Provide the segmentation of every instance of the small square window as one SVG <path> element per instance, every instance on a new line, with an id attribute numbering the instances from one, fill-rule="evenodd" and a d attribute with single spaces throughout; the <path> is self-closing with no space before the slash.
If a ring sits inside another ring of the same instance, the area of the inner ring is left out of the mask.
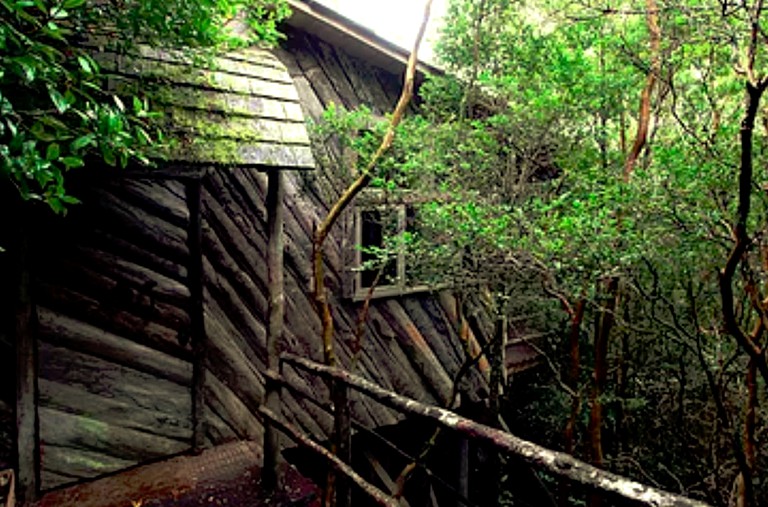
<path id="1" fill-rule="evenodd" d="M 367 191 L 354 211 L 354 251 L 352 257 L 353 264 L 350 277 L 352 290 L 349 295 L 358 301 L 367 298 L 373 286 L 373 297 L 395 296 L 430 290 L 430 286 L 417 282 L 418 278 L 408 266 L 409 262 L 404 241 L 404 233 L 415 232 L 418 227 L 415 206 L 401 202 L 389 202 L 382 193 L 375 191 Z"/>

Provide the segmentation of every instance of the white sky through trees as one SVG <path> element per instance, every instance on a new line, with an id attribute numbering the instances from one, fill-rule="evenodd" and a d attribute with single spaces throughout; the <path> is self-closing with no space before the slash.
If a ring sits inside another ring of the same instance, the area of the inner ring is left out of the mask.
<path id="1" fill-rule="evenodd" d="M 425 0 L 319 0 L 319 2 L 333 9 L 356 22 L 373 30 L 379 35 L 397 44 L 405 49 L 411 49 L 422 19 Z M 432 13 L 427 33 L 426 41 L 420 50 L 419 55 L 420 59 L 427 61 L 433 60 L 431 46 L 435 42 L 442 17 L 446 10 L 447 0 L 433 0 Z"/>

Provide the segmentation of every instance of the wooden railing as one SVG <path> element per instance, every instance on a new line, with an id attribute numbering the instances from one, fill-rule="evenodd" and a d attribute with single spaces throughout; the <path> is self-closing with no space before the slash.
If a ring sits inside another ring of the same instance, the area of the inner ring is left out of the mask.
<path id="1" fill-rule="evenodd" d="M 707 507 L 705 503 L 645 485 L 615 474 L 596 468 L 567 454 L 551 450 L 497 429 L 483 425 L 445 409 L 424 404 L 387 390 L 371 382 L 339 368 L 326 366 L 291 354 L 281 354 L 280 359 L 280 373 L 286 365 L 312 374 L 327 381 L 335 393 L 334 400 L 347 400 L 350 388 L 400 413 L 430 419 L 438 426 L 461 433 L 468 439 L 489 445 L 504 453 L 521 459 L 535 468 L 633 504 L 660 507 Z M 349 403 L 337 403 L 333 410 L 336 454 L 332 453 L 304 435 L 298 429 L 282 421 L 272 408 L 260 407 L 260 413 L 265 419 L 265 425 L 271 425 L 285 434 L 298 444 L 311 450 L 324 457 L 337 473 L 336 507 L 348 507 L 350 503 L 349 483 L 353 483 L 381 506 L 399 506 L 399 501 L 365 480 L 351 468 L 351 428 L 353 424 L 349 412 Z M 286 388 L 297 394 L 311 397 L 286 381 L 282 374 L 273 372 L 268 375 L 268 391 Z M 264 468 L 276 469 L 277 455 L 265 455 Z M 468 506 L 472 505 L 468 500 L 462 499 Z"/>

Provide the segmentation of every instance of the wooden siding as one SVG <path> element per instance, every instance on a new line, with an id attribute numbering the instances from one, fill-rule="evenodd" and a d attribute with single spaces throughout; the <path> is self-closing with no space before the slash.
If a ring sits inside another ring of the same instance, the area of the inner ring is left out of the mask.
<path id="1" fill-rule="evenodd" d="M 263 427 L 256 410 L 264 395 L 265 329 L 267 315 L 266 220 L 266 175 L 248 166 L 190 167 L 182 164 L 169 172 L 118 173 L 93 169 L 73 191 L 85 203 L 73 208 L 67 219 L 51 218 L 34 247 L 38 257 L 34 267 L 38 344 L 39 445 L 42 489 L 113 472 L 146 461 L 189 450 L 201 441 L 210 445 L 241 439 L 262 439 Z M 422 294 L 376 300 L 370 307 L 356 372 L 384 387 L 425 402 L 443 405 L 464 356 L 458 335 L 455 302 L 450 294 Z M 285 174 L 285 244 L 286 326 L 282 349 L 317 360 L 321 358 L 320 327 L 310 298 L 312 233 L 345 185 L 341 152 L 332 144 L 312 146 L 321 167 L 315 172 L 292 171 Z M 351 107 L 367 104 L 379 115 L 389 111 L 398 98 L 401 77 L 371 66 L 304 32 L 289 30 L 286 45 L 275 52 L 291 77 L 305 115 L 316 120 L 331 102 Z M 327 279 L 337 332 L 338 355 L 342 364 L 350 366 L 353 334 L 362 304 L 343 297 L 344 280 L 351 268 L 348 230 L 343 223 L 332 234 L 326 247 Z M 284 114 L 295 124 L 301 113 L 284 102 L 276 113 L 277 102 L 220 89 L 196 88 L 192 93 L 225 94 L 230 113 L 241 107 L 240 116 Z M 328 416 L 305 400 L 284 392 L 283 409 L 286 419 L 319 438 L 328 437 L 332 425 Z M 370 428 L 400 421 L 400 415 L 353 394 L 353 417 Z M 305 391 L 325 401 L 328 388 L 288 368 L 285 374 Z M 463 395 L 477 402 L 484 391 L 484 375 L 474 369 L 463 385 Z"/>
<path id="2" fill-rule="evenodd" d="M 463 356 L 462 345 L 456 333 L 455 301 L 448 295 L 439 299 L 436 294 L 423 294 L 375 300 L 371 306 L 363 343 L 358 372 L 384 386 L 421 400 L 441 404 L 449 396 L 453 378 L 460 366 Z M 319 120 L 324 108 L 333 103 L 352 108 L 365 104 L 380 116 L 390 112 L 399 96 L 402 77 L 375 67 L 303 31 L 287 30 L 287 42 L 277 54 L 289 71 L 296 85 L 307 117 Z M 341 153 L 332 144 L 314 147 L 321 170 L 310 173 L 288 174 L 286 234 L 299 248 L 286 248 L 287 289 L 292 306 L 288 313 L 288 328 L 294 328 L 299 316 L 303 316 L 302 327 L 310 329 L 315 335 L 305 346 L 316 360 L 322 357 L 318 337 L 319 325 L 308 299 L 290 296 L 297 293 L 307 294 L 311 285 L 309 260 L 312 230 L 343 189 L 345 179 L 338 175 L 350 174 Z M 342 287 L 352 267 L 349 261 L 352 250 L 348 224 L 343 223 L 333 231 L 326 248 L 327 268 L 326 274 L 332 302 L 341 362 L 349 365 L 350 343 L 362 304 L 343 297 Z M 385 414 L 366 402 L 358 404 L 359 417 L 377 425 L 392 421 L 393 414 Z M 473 371 L 467 384 L 469 397 L 474 397 L 484 381 L 478 371 Z"/>
<path id="3" fill-rule="evenodd" d="M 192 367 L 189 340 L 189 316 L 190 294 L 187 283 L 188 248 L 186 243 L 188 218 L 182 182 L 99 178 L 91 175 L 96 181 L 78 192 L 85 205 L 74 208 L 66 220 L 55 220 L 37 247 L 41 260 L 35 270 L 37 284 L 39 427 L 42 490 L 117 470 L 145 461 L 189 450 L 192 433 L 191 394 Z"/>
<path id="4" fill-rule="evenodd" d="M 217 444 L 240 438 L 261 438 L 263 429 L 255 410 L 264 395 L 263 373 L 266 369 L 267 271 L 266 174 L 237 169 L 209 171 L 203 180 L 202 219 L 205 326 L 207 342 L 206 367 L 206 443 Z M 381 385 L 426 402 L 442 404 L 449 395 L 464 354 L 456 332 L 455 300 L 449 295 L 422 294 L 407 297 L 376 300 L 371 307 L 356 371 Z M 321 360 L 320 327 L 311 298 L 311 259 L 313 230 L 345 186 L 340 152 L 331 144 L 313 146 L 320 168 L 312 172 L 291 172 L 285 173 L 285 262 L 286 320 L 285 335 L 281 348 L 317 360 Z M 400 77 L 377 69 L 304 32 L 289 30 L 287 42 L 276 54 L 289 71 L 300 96 L 305 116 L 318 121 L 323 111 L 331 102 L 353 108 L 364 103 L 383 116 L 398 101 Z M 348 262 L 351 247 L 343 223 L 326 243 L 327 281 L 333 303 L 339 356 L 343 364 L 350 365 L 352 338 L 362 304 L 343 297 L 344 278 L 352 267 Z M 311 404 L 284 391 L 283 408 L 286 419 L 319 438 L 327 438 L 332 428 L 329 417 Z M 396 423 L 402 417 L 354 394 L 352 404 L 354 417 L 371 428 Z M 327 387 L 288 368 L 285 373 L 305 391 L 327 401 Z M 477 398 L 483 378 L 476 370 L 464 384 L 468 397 Z"/>

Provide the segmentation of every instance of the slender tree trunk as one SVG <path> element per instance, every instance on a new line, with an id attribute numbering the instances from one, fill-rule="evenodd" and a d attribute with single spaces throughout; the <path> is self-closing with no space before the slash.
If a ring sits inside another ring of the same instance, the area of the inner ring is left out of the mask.
<path id="1" fill-rule="evenodd" d="M 333 318 L 324 280 L 324 245 L 333 227 L 343 212 L 358 194 L 368 186 L 379 161 L 391 147 L 395 137 L 396 128 L 402 120 L 414 93 L 416 69 L 418 58 L 418 52 L 430 15 L 432 0 L 426 0 L 422 22 L 407 64 L 403 87 L 400 97 L 391 117 L 388 128 L 380 145 L 365 167 L 360 171 L 360 175 L 343 193 L 337 202 L 333 204 L 328 214 L 316 229 L 313 240 L 313 302 L 317 313 L 321 321 L 324 358 L 326 364 L 332 366 L 336 365 L 336 357 L 333 338 L 334 332 Z"/>
<path id="2" fill-rule="evenodd" d="M 424 36 L 430 15 L 432 0 L 426 0 L 422 19 L 412 51 L 407 62 L 403 86 L 400 97 L 390 118 L 387 130 L 378 148 L 358 177 L 342 194 L 338 200 L 331 207 L 328 214 L 315 230 L 313 241 L 312 263 L 313 267 L 313 301 L 316 313 L 320 319 L 324 361 L 327 366 L 336 366 L 337 360 L 334 343 L 334 321 L 325 283 L 325 273 L 324 244 L 337 221 L 357 195 L 361 193 L 369 184 L 379 161 L 391 147 L 394 141 L 396 129 L 402 120 L 414 94 L 416 70 L 418 59 L 418 51 Z M 324 506 L 332 506 L 335 500 L 334 481 L 335 474 L 329 471 L 324 498 Z M 331 385 L 332 396 L 337 402 L 337 391 Z M 346 408 L 337 406 L 337 418 Z"/>
<path id="3" fill-rule="evenodd" d="M 490 349 L 491 371 L 491 377 L 489 398 L 490 410 L 490 425 L 494 427 L 499 427 L 498 420 L 500 413 L 500 400 L 504 375 L 503 370 L 504 366 L 504 352 L 503 347 L 504 341 L 504 336 L 507 331 L 507 320 L 506 315 L 497 316 L 493 342 Z"/>
<path id="4" fill-rule="evenodd" d="M 623 452 L 625 443 L 628 439 L 627 434 L 626 414 L 624 401 L 629 397 L 628 393 L 629 385 L 628 377 L 629 373 L 630 335 L 628 330 L 623 329 L 620 334 L 620 343 L 621 347 L 616 370 L 616 399 L 615 403 L 616 411 L 616 432 L 615 436 L 616 450 L 616 455 Z M 620 296 L 623 313 L 624 322 L 629 322 L 630 316 L 629 295 L 626 290 L 622 290 Z"/>
<path id="5" fill-rule="evenodd" d="M 744 442 L 745 456 L 751 475 L 750 480 L 754 481 L 757 461 L 757 450 L 756 433 L 758 402 L 757 379 L 757 369 L 754 361 L 750 361 L 748 367 L 746 382 L 748 391 L 748 395 L 744 429 Z"/>
<path id="6" fill-rule="evenodd" d="M 579 393 L 580 357 L 580 342 L 579 340 L 581 327 L 585 312 L 586 300 L 580 299 L 571 318 L 569 337 L 570 364 L 566 382 L 573 392 L 571 399 L 571 412 L 564 431 L 564 449 L 566 453 L 573 455 L 575 452 L 575 428 L 580 410 L 581 400 Z"/>
<path id="7" fill-rule="evenodd" d="M 579 387 L 580 363 L 580 333 L 585 311 L 586 301 L 582 298 L 578 302 L 571 316 L 569 335 L 569 348 L 570 362 L 566 380 L 568 387 L 572 390 L 570 414 L 564 430 L 564 452 L 571 455 L 575 455 L 575 430 L 581 406 L 581 397 Z M 559 502 L 562 507 L 569 506 L 570 482 L 566 479 L 561 479 L 559 489 Z"/>
<path id="8" fill-rule="evenodd" d="M 597 313 L 597 324 L 595 328 L 594 355 L 593 385 L 590 395 L 590 416 L 589 420 L 590 458 L 591 462 L 594 466 L 602 468 L 604 464 L 604 457 L 602 436 L 603 416 L 603 405 L 602 398 L 607 383 L 609 338 L 615 319 L 615 311 L 617 306 L 618 292 L 618 278 L 612 277 L 607 283 L 606 290 L 607 296 L 604 307 Z M 598 507 L 602 505 L 602 497 L 598 494 L 591 494 L 590 499 L 590 507 Z"/>
<path id="9" fill-rule="evenodd" d="M 768 79 L 764 78 L 758 82 L 747 81 L 746 86 L 745 111 L 740 130 L 740 159 L 738 205 L 736 223 L 734 229 L 735 243 L 721 272 L 719 281 L 724 324 L 727 331 L 755 364 L 762 377 L 768 382 L 768 364 L 764 353 L 753 337 L 742 329 L 737 318 L 734 297 L 733 285 L 735 272 L 743 262 L 751 243 L 747 230 L 747 225 L 750 213 L 753 176 L 753 142 L 755 122 L 759 109 L 760 101 L 768 85 Z"/>
<path id="10" fill-rule="evenodd" d="M 747 395 L 743 433 L 743 440 L 744 458 L 745 464 L 744 468 L 737 478 L 735 507 L 752 507 L 756 504 L 749 484 L 754 484 L 755 469 L 757 461 L 757 447 L 755 429 L 756 431 L 758 401 L 757 382 L 757 370 L 755 362 L 751 360 L 748 365 L 745 381 L 747 389 Z"/>
<path id="11" fill-rule="evenodd" d="M 646 145 L 651 117 L 651 99 L 661 68 L 660 48 L 661 36 L 658 20 L 658 6 L 655 0 L 646 0 L 646 21 L 650 36 L 650 51 L 651 61 L 645 84 L 641 96 L 638 117 L 638 125 L 635 140 L 626 161 L 624 173 L 625 179 L 629 179 L 642 152 Z"/>

